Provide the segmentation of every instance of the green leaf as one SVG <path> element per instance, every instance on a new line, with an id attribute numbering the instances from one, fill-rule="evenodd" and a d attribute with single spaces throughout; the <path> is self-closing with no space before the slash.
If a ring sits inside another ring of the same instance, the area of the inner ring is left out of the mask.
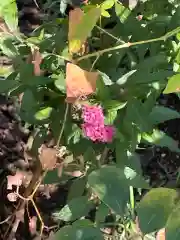
<path id="1" fill-rule="evenodd" d="M 165 239 L 168 240 L 179 240 L 180 238 L 180 205 L 178 202 L 178 204 L 174 209 L 170 215 L 167 222 L 165 228 L 166 228 L 165 237 L 166 235 Z"/>
<path id="2" fill-rule="evenodd" d="M 164 91 L 162 92 L 165 94 L 167 94 L 175 92 L 180 91 L 180 74 L 175 74 L 177 75 L 172 76 L 168 81 L 167 85 Z"/>
<path id="3" fill-rule="evenodd" d="M 18 55 L 18 52 L 16 47 L 14 46 L 13 39 L 7 38 L 8 39 L 2 38 L 0 40 L 0 49 L 2 50 L 3 54 L 9 57 L 9 58 L 13 58 Z"/>
<path id="4" fill-rule="evenodd" d="M 104 101 L 103 104 L 103 105 L 106 110 L 115 111 L 116 111 L 125 107 L 127 103 L 128 102 L 121 102 L 117 100 L 111 100 L 109 99 L 108 101 Z"/>
<path id="5" fill-rule="evenodd" d="M 166 107 L 160 106 L 155 106 L 152 110 L 151 114 L 150 112 L 150 117 L 153 124 L 157 124 L 162 123 L 169 120 L 173 119 L 180 118 L 180 113 L 179 113 L 176 111 Z"/>
<path id="6" fill-rule="evenodd" d="M 96 24 L 101 14 L 101 9 L 98 7 L 94 7 L 96 8 L 92 8 L 84 14 L 80 22 L 76 28 L 72 37 L 72 39 L 70 39 L 69 46 L 70 53 L 71 52 L 78 52 L 80 49 L 85 40 L 90 36 L 91 32 Z"/>
<path id="7" fill-rule="evenodd" d="M 116 2 L 115 5 L 115 11 L 118 18 L 119 16 L 120 21 L 123 23 L 126 21 L 131 12 L 128 8 L 124 7 L 121 3 Z"/>
<path id="8" fill-rule="evenodd" d="M 171 151 L 178 152 L 179 154 L 180 150 L 178 147 L 178 142 L 177 142 L 173 139 L 167 135 L 163 132 L 155 129 L 152 134 L 148 134 L 146 133 L 142 134 L 142 139 L 149 143 L 150 144 L 154 144 L 161 147 L 168 147 Z"/>
<path id="9" fill-rule="evenodd" d="M 60 178 L 58 175 L 58 171 L 59 170 L 55 169 L 51 171 L 48 171 L 48 172 L 45 177 L 43 181 L 43 184 L 50 184 L 59 183 L 61 179 Z"/>
<path id="10" fill-rule="evenodd" d="M 142 102 L 134 98 L 135 99 L 130 100 L 127 105 L 127 110 L 124 122 L 128 122 L 130 124 L 130 122 L 136 124 L 136 125 L 140 130 L 141 132 L 145 132 L 151 130 L 152 128 L 152 124 L 149 118 L 149 115 L 146 108 L 144 106 Z M 129 128 L 133 128 L 131 126 L 129 125 Z"/>
<path id="11" fill-rule="evenodd" d="M 14 80 L 10 80 L 4 79 L 6 80 L 0 80 L 0 93 L 7 93 L 11 90 L 12 90 L 20 84 L 16 81 Z"/>
<path id="12" fill-rule="evenodd" d="M 52 78 L 57 80 L 54 81 L 54 83 L 57 89 L 64 93 L 66 92 L 66 88 L 65 77 L 62 71 L 59 75 L 52 75 Z"/>
<path id="13" fill-rule="evenodd" d="M 122 170 L 115 167 L 104 167 L 99 170 L 93 171 L 88 177 L 88 183 L 95 193 L 100 199 L 102 201 L 109 207 L 117 214 L 121 215 L 124 214 L 127 202 L 129 201 L 129 185 L 127 180 Z"/>
<path id="14" fill-rule="evenodd" d="M 86 216 L 90 210 L 93 206 L 93 203 L 89 201 L 87 196 L 81 196 L 81 197 L 73 199 L 58 212 L 53 213 L 53 217 L 56 219 L 66 221 L 73 221 L 81 217 Z"/>
<path id="15" fill-rule="evenodd" d="M 35 114 L 35 118 L 38 120 L 44 120 L 50 117 L 52 111 L 52 107 L 48 107 L 44 108 L 39 111 Z"/>
<path id="16" fill-rule="evenodd" d="M 113 0 L 105 0 L 101 5 L 101 9 L 106 10 L 112 8 L 115 3 L 115 1 Z"/>
<path id="17" fill-rule="evenodd" d="M 66 226 L 61 228 L 55 235 L 55 240 L 102 240 L 104 239 L 102 234 L 99 229 L 95 228 L 92 223 L 88 220 L 81 220 L 77 221 L 70 226 Z"/>
<path id="18" fill-rule="evenodd" d="M 127 204 L 129 200 L 129 186 L 139 187 L 139 188 L 143 187 L 147 187 L 147 185 L 143 179 L 133 170 L 129 168 L 122 168 L 122 169 L 115 166 L 108 166 L 92 172 L 88 177 L 88 182 L 90 186 L 95 193 L 100 199 L 102 201 L 109 207 L 117 214 L 122 215 L 124 212 Z"/>
<path id="19" fill-rule="evenodd" d="M 74 198 L 76 198 L 82 196 L 85 190 L 86 185 L 87 181 L 86 177 L 81 177 L 76 179 L 75 179 L 70 187 L 68 194 L 68 201 L 69 201 Z"/>
<path id="20" fill-rule="evenodd" d="M 16 1 L 8 1 L 7 4 L 3 4 L 2 8 L 0 5 L 0 16 L 2 16 L 11 32 L 13 32 L 17 31 L 18 23 L 18 13 L 17 8 Z"/>
<path id="21" fill-rule="evenodd" d="M 110 92 L 108 86 L 105 85 L 103 80 L 102 79 L 101 77 L 100 80 L 99 78 L 96 84 L 97 88 L 96 93 L 99 99 L 104 102 L 104 101 L 108 101 L 109 98 L 110 100 Z"/>
<path id="22" fill-rule="evenodd" d="M 110 16 L 109 12 L 103 9 L 101 10 L 101 14 L 103 17 L 110 18 Z"/>
<path id="23" fill-rule="evenodd" d="M 153 189 L 144 196 L 140 202 L 137 209 L 137 212 L 139 224 L 141 231 L 145 234 L 152 232 L 153 232 L 162 228 L 165 227 L 166 222 L 174 207 L 175 207 L 176 201 L 178 198 L 178 194 L 176 190 L 165 188 L 155 188 L 157 189 Z"/>
<path id="24" fill-rule="evenodd" d="M 109 76 L 103 72 L 99 71 L 98 71 L 100 76 L 101 76 L 102 79 L 105 85 L 112 85 L 113 83 Z"/>
<path id="25" fill-rule="evenodd" d="M 103 203 L 101 203 L 98 207 L 97 211 L 96 212 L 95 220 L 97 224 L 104 222 L 105 222 L 106 215 L 107 217 L 109 213 L 109 208 Z"/>

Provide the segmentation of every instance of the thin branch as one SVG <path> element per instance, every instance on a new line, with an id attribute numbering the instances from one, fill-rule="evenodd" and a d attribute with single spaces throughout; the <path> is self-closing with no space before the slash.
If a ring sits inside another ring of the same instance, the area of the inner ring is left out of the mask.
<path id="1" fill-rule="evenodd" d="M 97 51 L 83 56 L 76 59 L 76 62 L 83 61 L 81 60 L 87 59 L 92 57 L 101 55 L 108 52 L 117 50 L 125 48 L 129 48 L 129 47 L 143 44 L 152 43 L 152 42 L 165 41 L 169 38 L 175 35 L 176 34 L 180 31 L 180 27 L 179 27 L 168 33 L 158 38 L 154 38 L 152 39 L 146 40 L 135 42 L 130 42 L 122 44 L 121 44 L 117 46 L 112 47 Z"/>
<path id="2" fill-rule="evenodd" d="M 100 161 L 100 165 L 106 164 L 106 160 L 109 150 L 110 149 L 106 146 L 103 151 L 102 153 L 99 161 Z"/>
<path id="3" fill-rule="evenodd" d="M 96 24 L 96 28 L 97 28 L 101 31 L 109 36 L 115 40 L 123 44 L 126 43 L 124 41 L 110 33 L 106 30 L 97 25 Z"/>
<path id="4" fill-rule="evenodd" d="M 10 216 L 9 216 L 4 220 L 0 222 L 0 226 L 1 225 L 9 221 L 12 216 L 11 214 Z"/>
<path id="5" fill-rule="evenodd" d="M 60 142 L 64 131 L 65 125 L 67 118 L 69 108 L 69 104 L 67 103 L 66 102 L 66 107 L 65 111 L 64 118 L 61 130 L 58 138 L 56 147 L 59 148 Z"/>

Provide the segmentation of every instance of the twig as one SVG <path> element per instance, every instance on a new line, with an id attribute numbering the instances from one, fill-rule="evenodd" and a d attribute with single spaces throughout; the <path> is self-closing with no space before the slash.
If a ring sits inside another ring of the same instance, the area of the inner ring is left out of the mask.
<path id="1" fill-rule="evenodd" d="M 118 42 L 123 43 L 124 45 L 125 42 L 119 38 L 113 35 L 106 30 L 97 25 L 96 24 L 96 28 L 97 28 L 101 31 L 109 36 Z"/>
<path id="2" fill-rule="evenodd" d="M 109 151 L 109 148 L 106 146 L 101 156 L 99 162 L 100 160 L 100 165 L 102 165 L 106 163 L 106 159 Z"/>
<path id="3" fill-rule="evenodd" d="M 16 218 L 16 212 L 21 210 L 24 209 L 25 205 L 27 201 L 20 199 L 18 205 L 13 214 L 13 216 L 8 228 L 7 229 L 6 233 L 5 233 L 3 238 L 8 240 L 12 240 L 13 239 L 16 232 L 14 232 L 14 231 L 16 227 L 18 228 L 20 221 L 20 219 Z M 39 158 L 36 162 L 36 168 L 33 176 L 30 183 L 26 189 L 25 188 L 25 192 L 23 198 L 27 199 L 31 194 L 36 187 L 37 181 L 39 184 L 39 179 L 41 175 L 43 170 L 42 171 L 42 166 L 40 161 Z M 11 231 L 9 235 L 9 237 L 7 237 L 7 235 L 9 232 L 11 228 Z M 14 221 L 14 225 L 13 223 Z"/>
<path id="4" fill-rule="evenodd" d="M 143 44 L 152 43 L 152 42 L 165 41 L 170 37 L 171 37 L 180 31 L 180 27 L 177 28 L 170 32 L 158 38 L 155 38 L 147 40 L 135 42 L 130 42 L 122 44 L 121 44 L 117 46 L 112 47 L 101 50 L 91 53 L 85 55 L 76 59 L 76 62 L 82 61 L 82 60 L 86 59 L 99 55 L 101 55 L 108 52 L 121 49 L 124 48 L 129 48 L 129 47 Z"/>
<path id="5" fill-rule="evenodd" d="M 4 220 L 0 222 L 0 226 L 1 225 L 9 221 L 12 216 L 11 214 L 10 216 L 9 216 Z"/>
<path id="6" fill-rule="evenodd" d="M 61 130 L 58 138 L 56 148 L 59 148 L 60 142 L 64 131 L 65 125 L 67 118 L 69 108 L 69 104 L 67 103 L 66 102 L 66 107 L 65 111 L 64 118 Z"/>
<path id="7" fill-rule="evenodd" d="M 93 63 L 91 67 L 90 71 L 91 73 L 93 69 L 100 56 L 101 55 L 97 55 L 96 58 Z"/>

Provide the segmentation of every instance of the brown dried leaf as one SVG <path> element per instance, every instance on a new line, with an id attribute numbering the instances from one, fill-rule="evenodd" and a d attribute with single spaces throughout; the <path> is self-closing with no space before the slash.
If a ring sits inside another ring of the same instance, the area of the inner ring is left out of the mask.
<path id="1" fill-rule="evenodd" d="M 43 169 L 46 170 L 51 170 L 55 168 L 57 161 L 57 150 L 53 148 L 48 148 L 44 146 L 43 146 L 41 150 L 41 152 L 39 158 L 41 162 L 42 166 Z"/>
<path id="2" fill-rule="evenodd" d="M 14 192 L 10 192 L 12 193 L 7 194 L 7 199 L 11 202 L 16 202 L 18 197 L 16 193 Z"/>
<path id="3" fill-rule="evenodd" d="M 7 188 L 8 190 L 12 190 L 12 186 L 21 186 L 23 182 L 23 181 L 25 178 L 26 177 L 24 173 L 20 171 L 17 171 L 15 175 L 13 176 L 11 175 L 7 176 Z"/>
<path id="4" fill-rule="evenodd" d="M 33 52 L 30 52 L 32 53 L 28 56 L 27 61 L 27 63 L 32 63 L 34 66 L 34 74 L 35 76 L 39 76 L 43 74 L 43 72 L 40 67 L 41 62 L 42 64 L 42 58 L 43 60 L 41 53 L 40 53 L 38 48 L 35 48 Z"/>
<path id="5" fill-rule="evenodd" d="M 68 63 L 66 67 L 66 97 L 67 95 L 66 101 L 70 103 L 74 103 L 76 100 L 81 98 L 82 97 L 87 96 L 95 92 L 96 90 L 96 82 L 98 77 L 98 73 L 96 72 L 89 72 L 82 69 L 78 66 L 74 64 L 70 63 Z"/>

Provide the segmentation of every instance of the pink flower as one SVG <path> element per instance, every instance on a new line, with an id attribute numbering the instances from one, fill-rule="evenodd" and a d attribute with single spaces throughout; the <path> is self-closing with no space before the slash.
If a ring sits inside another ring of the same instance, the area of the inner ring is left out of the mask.
<path id="1" fill-rule="evenodd" d="M 82 113 L 82 117 L 84 121 L 83 125 L 82 123 L 82 128 L 84 133 L 87 137 L 93 141 L 106 142 L 112 142 L 115 131 L 115 129 L 113 126 L 107 125 L 104 124 L 104 118 L 103 111 L 101 106 L 91 106 L 85 105 L 87 106 L 83 106 Z"/>
<path id="2" fill-rule="evenodd" d="M 107 142 L 112 142 L 114 134 L 115 134 L 115 128 L 112 126 L 108 125 L 104 127 L 104 141 Z"/>
<path id="3" fill-rule="evenodd" d="M 82 109 L 82 117 L 85 123 L 91 124 L 94 125 L 104 125 L 104 118 L 103 111 L 101 106 L 94 106 L 84 105 Z"/>
<path id="4" fill-rule="evenodd" d="M 93 141 L 106 142 L 112 142 L 112 141 L 114 134 L 114 127 L 112 126 L 97 125 L 95 126 L 92 125 L 87 123 L 84 123 L 82 126 L 84 133 L 87 137 Z"/>
<path id="5" fill-rule="evenodd" d="M 82 128 L 84 132 L 85 135 L 93 141 L 98 141 L 103 142 L 104 130 L 104 126 L 96 125 L 95 126 L 91 124 L 87 123 L 84 123 L 82 126 Z"/>

